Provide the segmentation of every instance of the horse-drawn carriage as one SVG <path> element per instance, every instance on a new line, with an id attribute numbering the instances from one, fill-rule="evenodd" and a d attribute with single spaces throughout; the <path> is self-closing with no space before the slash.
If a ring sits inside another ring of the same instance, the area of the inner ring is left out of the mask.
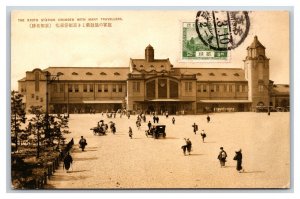
<path id="1" fill-rule="evenodd" d="M 165 130 L 166 126 L 164 125 L 155 125 L 151 126 L 150 130 L 146 130 L 145 133 L 147 137 L 150 136 L 151 136 L 156 139 L 160 138 L 158 137 L 162 137 L 165 138 L 166 137 L 166 133 Z"/>
<path id="2" fill-rule="evenodd" d="M 94 135 L 106 135 L 107 129 L 108 129 L 108 125 L 103 123 L 105 122 L 102 120 L 100 120 L 100 123 L 99 121 L 97 126 L 90 129 L 91 130 L 93 131 Z"/>

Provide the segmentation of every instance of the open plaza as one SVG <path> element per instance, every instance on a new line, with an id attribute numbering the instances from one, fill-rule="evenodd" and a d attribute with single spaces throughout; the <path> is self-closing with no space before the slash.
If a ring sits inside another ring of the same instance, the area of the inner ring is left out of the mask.
<path id="1" fill-rule="evenodd" d="M 107 118 L 105 114 L 71 114 L 69 120 L 69 129 L 71 133 L 66 135 L 67 141 L 73 138 L 75 143 L 70 153 L 73 158 L 73 163 L 68 173 L 64 170 L 62 162 L 59 168 L 49 180 L 46 189 L 137 189 L 160 188 L 290 188 L 290 112 L 272 112 L 270 116 L 266 113 L 244 112 L 231 112 L 210 114 L 211 120 L 208 124 L 206 120 L 207 115 L 193 115 L 175 116 L 171 115 L 167 118 L 159 114 L 159 124 L 166 125 L 166 137 L 157 139 L 145 135 L 148 120 L 153 124 L 152 116 L 146 115 L 147 123 L 142 123 L 140 131 L 136 126 L 137 115 L 132 115 L 129 119 L 125 116 L 116 115 L 116 118 Z M 104 120 L 105 124 L 113 121 L 116 125 L 116 134 L 108 132 L 105 136 L 94 135 L 90 128 L 97 126 L 98 120 Z M 235 152 L 242 148 L 244 173 L 238 173 L 236 169 L 236 163 L 233 159 Z M 222 146 L 228 155 L 225 169 L 221 167 L 217 157 Z M 189 138 L 192 142 L 192 148 L 191 155 L 184 155 L 181 147 L 184 143 L 184 138 Z M 78 143 L 81 136 L 85 136 L 88 144 L 85 151 L 81 151 Z M 206 132 L 207 136 L 203 144 L 200 133 L 202 129 Z M 195 135 L 192 126 L 195 122 L 199 126 L 199 130 Z M 133 139 L 129 137 L 128 133 L 129 125 L 133 131 Z M 172 117 L 175 117 L 175 124 L 172 124 Z"/>

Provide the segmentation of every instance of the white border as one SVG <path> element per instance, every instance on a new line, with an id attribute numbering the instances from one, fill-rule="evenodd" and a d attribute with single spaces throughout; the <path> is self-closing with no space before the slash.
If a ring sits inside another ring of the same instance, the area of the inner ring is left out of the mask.
<path id="1" fill-rule="evenodd" d="M 15 0 L 0 0 L 0 35 L 1 50 L 0 57 L 0 61 L 1 65 L 0 70 L 1 78 L 0 88 L 2 92 L 9 88 L 9 79 L 6 66 L 6 46 L 4 45 L 9 37 L 6 38 L 6 10 L 6 6 L 196 6 L 247 6 L 294 6 L 294 34 L 294 41 L 290 42 L 294 44 L 294 55 L 298 55 L 291 61 L 294 65 L 291 76 L 291 88 L 295 87 L 292 95 L 294 103 L 294 110 L 298 110 L 299 96 L 299 81 L 297 77 L 300 73 L 299 68 L 300 67 L 299 60 L 299 14 L 300 16 L 299 3 L 295 0 L 274 0 L 270 1 L 252 0 L 246 0 L 242 1 L 238 0 L 211 0 L 207 1 L 199 0 L 187 0 L 181 1 L 177 0 L 169 1 L 158 1 L 120 0 L 102 1 L 98 0 Z M 175 190 L 166 194 L 164 191 L 157 191 L 157 193 L 153 193 L 130 191 L 117 192 L 109 191 L 102 193 L 61 193 L 41 193 L 33 192 L 29 193 L 23 192 L 15 194 L 10 193 L 6 193 L 6 164 L 6 144 L 0 144 L 1 158 L 1 168 L 0 193 L 1 198 L 55 198 L 57 197 L 86 198 L 151 198 L 155 197 L 162 198 L 218 198 L 255 198 L 259 197 L 270 198 L 300 198 L 299 191 L 300 193 L 299 158 L 299 147 L 300 135 L 299 122 L 295 122 L 293 126 L 294 130 L 294 161 L 294 185 L 294 193 L 247 193 L 216 193 L 212 190 L 207 193 L 199 193 L 192 191 L 185 191 Z M 8 107 L 6 107 L 8 98 L 0 97 L 0 111 L 6 110 L 5 115 L 3 113 L 0 121 L 2 129 L 1 140 L 5 140 L 5 130 L 7 123 L 7 115 Z M 299 119 L 299 112 L 295 111 L 294 116 L 291 121 Z"/>

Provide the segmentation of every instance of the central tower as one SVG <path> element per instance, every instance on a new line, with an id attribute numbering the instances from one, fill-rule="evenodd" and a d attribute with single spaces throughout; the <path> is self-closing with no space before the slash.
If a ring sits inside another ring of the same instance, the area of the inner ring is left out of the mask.
<path id="1" fill-rule="evenodd" d="M 145 52 L 145 60 L 148 62 L 153 62 L 154 60 L 154 49 L 153 48 L 150 44 L 146 47 Z"/>

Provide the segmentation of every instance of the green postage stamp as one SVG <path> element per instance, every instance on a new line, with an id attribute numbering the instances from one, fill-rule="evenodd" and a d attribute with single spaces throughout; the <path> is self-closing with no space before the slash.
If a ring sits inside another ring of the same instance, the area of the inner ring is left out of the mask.
<path id="1" fill-rule="evenodd" d="M 195 22 L 181 22 L 182 32 L 182 36 L 181 41 L 182 39 L 181 48 L 181 60 L 191 62 L 189 61 L 196 62 L 215 62 L 213 61 L 222 62 L 228 62 L 229 60 L 230 55 L 228 50 L 222 51 L 215 50 L 210 48 L 202 42 L 198 36 L 196 31 Z M 228 30 L 224 30 L 225 33 Z"/>

